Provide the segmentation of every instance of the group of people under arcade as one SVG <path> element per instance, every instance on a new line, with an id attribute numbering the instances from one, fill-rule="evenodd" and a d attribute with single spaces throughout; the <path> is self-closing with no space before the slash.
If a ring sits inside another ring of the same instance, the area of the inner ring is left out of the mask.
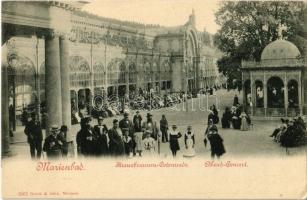
<path id="1" fill-rule="evenodd" d="M 297 116 L 296 118 L 290 119 L 281 118 L 281 123 L 278 128 L 277 127 L 269 137 L 273 137 L 275 142 L 280 143 L 280 145 L 287 148 L 287 153 L 289 153 L 288 148 L 289 147 L 293 147 L 301 145 L 307 144 L 307 140 L 306 127 L 305 123 L 301 116 Z"/>

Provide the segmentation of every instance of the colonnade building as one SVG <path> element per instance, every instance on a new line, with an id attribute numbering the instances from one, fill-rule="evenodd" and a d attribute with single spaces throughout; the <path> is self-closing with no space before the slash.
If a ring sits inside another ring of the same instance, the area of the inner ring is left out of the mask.
<path id="1" fill-rule="evenodd" d="M 188 21 L 181 26 L 171 27 L 165 27 L 157 25 L 149 25 L 106 18 L 91 14 L 81 10 L 85 3 L 84 1 L 35 1 L 29 2 L 19 1 L 2 2 L 2 82 L 3 86 L 2 95 L 2 120 L 2 132 L 7 132 L 9 115 L 8 109 L 10 105 L 17 125 L 22 110 L 32 105 L 46 104 L 47 122 L 47 128 L 53 124 L 66 124 L 70 126 L 72 102 L 77 107 L 82 102 L 90 102 L 94 95 L 120 96 L 136 94 L 141 90 L 146 91 L 152 90 L 156 93 L 163 94 L 182 91 L 187 92 L 197 91 L 218 84 L 218 73 L 216 63 L 219 53 L 213 46 L 212 37 L 209 33 L 196 30 L 194 12 L 190 15 Z"/>

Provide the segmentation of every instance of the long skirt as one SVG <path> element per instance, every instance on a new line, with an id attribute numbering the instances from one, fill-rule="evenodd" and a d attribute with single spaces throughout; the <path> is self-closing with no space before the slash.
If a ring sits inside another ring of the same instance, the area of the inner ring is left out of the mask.
<path id="1" fill-rule="evenodd" d="M 242 118 L 242 120 L 241 124 L 242 122 L 241 127 L 242 132 L 243 131 L 247 131 L 248 129 L 248 124 L 246 118 Z"/>
<path id="2" fill-rule="evenodd" d="M 145 150 L 143 148 L 142 138 L 143 136 L 143 132 L 135 132 L 134 135 L 134 139 L 136 147 L 135 146 L 135 151 L 141 151 Z"/>
<path id="3" fill-rule="evenodd" d="M 170 144 L 170 149 L 173 151 L 180 150 L 178 139 L 173 139 L 171 138 L 169 142 Z"/>
<path id="4" fill-rule="evenodd" d="M 188 138 L 186 142 L 187 144 L 187 148 L 185 154 L 184 152 L 184 157 L 191 157 L 195 156 L 195 149 L 193 147 L 193 141 L 190 137 L 189 140 Z"/>

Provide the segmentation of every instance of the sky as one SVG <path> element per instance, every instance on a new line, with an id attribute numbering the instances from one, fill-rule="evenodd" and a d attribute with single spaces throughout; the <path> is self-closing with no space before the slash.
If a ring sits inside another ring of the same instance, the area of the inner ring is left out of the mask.
<path id="1" fill-rule="evenodd" d="M 138 22 L 148 24 L 158 24 L 164 26 L 176 26 L 185 24 L 188 20 L 189 16 L 192 12 L 193 8 L 195 12 L 196 22 L 196 28 L 200 31 L 205 30 L 212 34 L 216 33 L 219 27 L 215 22 L 214 12 L 218 10 L 220 4 L 216 1 L 210 0 L 98 0 L 91 0 L 89 4 L 85 5 L 83 9 L 91 13 L 99 15 L 104 17 L 113 18 L 121 20 Z"/>

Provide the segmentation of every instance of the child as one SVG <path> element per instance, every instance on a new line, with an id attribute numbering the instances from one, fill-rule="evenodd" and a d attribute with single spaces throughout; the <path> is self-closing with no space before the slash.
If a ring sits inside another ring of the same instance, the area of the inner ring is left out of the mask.
<path id="1" fill-rule="evenodd" d="M 194 132 L 192 130 L 192 126 L 188 126 L 187 129 L 187 131 L 184 136 L 184 140 L 186 148 L 186 154 L 185 152 L 184 157 L 194 157 L 195 155 L 195 151 L 194 147 L 195 143 L 195 139 Z"/>
<path id="2" fill-rule="evenodd" d="M 125 153 L 127 157 L 132 157 L 132 148 L 133 142 L 132 144 L 132 139 L 129 135 L 129 129 L 123 129 L 124 131 L 123 138 Z"/>
<path id="3" fill-rule="evenodd" d="M 144 151 L 144 155 L 148 155 L 153 156 L 155 152 L 155 142 L 154 138 L 153 138 L 149 135 L 152 134 L 148 131 L 146 131 L 145 134 L 145 138 L 143 139 Z"/>
<path id="4" fill-rule="evenodd" d="M 174 125 L 172 126 L 172 130 L 169 131 L 169 138 L 170 148 L 172 152 L 173 157 L 176 157 L 177 151 L 181 149 L 180 148 L 179 144 L 178 139 L 179 138 L 182 136 L 180 132 L 178 130 L 177 132 L 177 127 L 178 126 Z"/>

